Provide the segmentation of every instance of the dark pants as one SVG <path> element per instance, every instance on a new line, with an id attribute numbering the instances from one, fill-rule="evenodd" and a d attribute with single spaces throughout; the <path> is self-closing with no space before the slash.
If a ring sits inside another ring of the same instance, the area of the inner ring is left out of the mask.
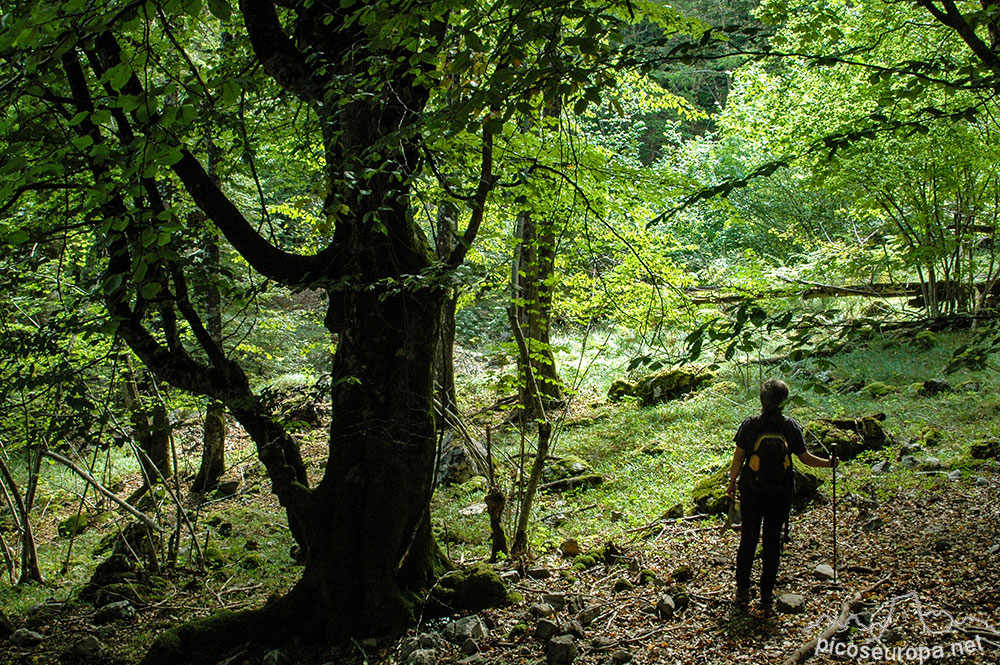
<path id="1" fill-rule="evenodd" d="M 752 565 L 757 546 L 762 537 L 762 568 L 760 584 L 761 598 L 768 598 L 772 596 L 781 553 L 781 532 L 790 510 L 790 496 L 763 496 L 741 489 L 740 495 L 742 524 L 740 544 L 737 555 L 736 572 L 737 587 L 746 589 L 750 587 Z"/>

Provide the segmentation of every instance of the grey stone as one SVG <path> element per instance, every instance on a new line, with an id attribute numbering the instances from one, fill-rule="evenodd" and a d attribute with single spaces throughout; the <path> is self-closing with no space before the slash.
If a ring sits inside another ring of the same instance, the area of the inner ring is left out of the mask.
<path id="1" fill-rule="evenodd" d="M 556 609 L 550 604 L 546 602 L 537 603 L 530 606 L 529 611 L 531 615 L 537 618 L 547 618 L 555 615 Z"/>
<path id="2" fill-rule="evenodd" d="M 468 638 L 462 645 L 460 650 L 463 654 L 467 655 L 471 655 L 479 652 L 479 646 L 477 642 L 473 638 Z"/>
<path id="3" fill-rule="evenodd" d="M 473 665 L 485 662 L 485 658 L 482 654 L 477 652 L 459 660 L 457 665 Z"/>
<path id="4" fill-rule="evenodd" d="M 884 520 L 878 517 L 874 517 L 866 522 L 861 526 L 862 530 L 869 533 L 873 533 L 878 531 L 882 529 L 884 525 Z"/>
<path id="5" fill-rule="evenodd" d="M 904 455 L 900 461 L 900 466 L 906 469 L 911 469 L 916 467 L 918 463 L 916 459 L 913 455 Z"/>
<path id="6" fill-rule="evenodd" d="M 564 634 L 570 634 L 580 639 L 584 639 L 585 633 L 584 628 L 580 622 L 575 620 L 560 625 L 560 632 Z"/>
<path id="7" fill-rule="evenodd" d="M 621 649 L 616 651 L 612 654 L 612 661 L 620 665 L 631 662 L 633 658 L 632 654 L 625 650 Z"/>
<path id="8" fill-rule="evenodd" d="M 564 593 L 544 593 L 541 598 L 541 603 L 546 604 L 552 607 L 554 611 L 562 611 L 567 602 L 567 595 Z"/>
<path id="9" fill-rule="evenodd" d="M 816 579 L 823 580 L 833 580 L 835 577 L 835 572 L 831 565 L 825 564 L 818 564 L 813 571 L 813 575 Z"/>
<path id="10" fill-rule="evenodd" d="M 536 579 L 546 579 L 551 577 L 551 571 L 545 568 L 535 568 L 526 571 L 527 578 Z"/>
<path id="11" fill-rule="evenodd" d="M 33 605 L 28 610 L 27 615 L 28 623 L 34 625 L 40 625 L 46 623 L 56 617 L 62 611 L 63 607 L 62 603 L 52 602 L 46 602 Z"/>
<path id="12" fill-rule="evenodd" d="M 478 615 L 471 615 L 452 622 L 446 625 L 443 630 L 444 637 L 451 642 L 456 643 L 460 643 L 469 638 L 478 639 L 484 639 L 489 635 L 489 631 Z"/>
<path id="13" fill-rule="evenodd" d="M 103 644 L 94 636 L 88 635 L 69 646 L 63 654 L 72 658 L 90 659 L 99 654 L 104 648 Z"/>
<path id="14" fill-rule="evenodd" d="M 628 591 L 634 589 L 634 584 L 628 580 L 624 579 L 620 579 L 615 582 L 613 586 L 613 590 L 617 593 Z"/>
<path id="15" fill-rule="evenodd" d="M 961 480 L 962 476 L 962 473 L 960 469 L 956 469 L 949 472 L 948 477 L 950 480 L 955 481 Z"/>
<path id="16" fill-rule="evenodd" d="M 944 468 L 944 464 L 939 458 L 932 456 L 926 458 L 924 462 L 920 465 L 923 469 L 928 470 L 940 470 Z"/>
<path id="17" fill-rule="evenodd" d="M 505 571 L 500 574 L 501 579 L 505 582 L 509 584 L 515 584 L 521 581 L 521 576 L 519 571 L 515 570 L 508 570 L 510 571 Z"/>
<path id="18" fill-rule="evenodd" d="M 640 608 L 640 612 L 647 614 L 653 615 L 658 614 L 658 610 L 655 604 L 649 603 Z"/>
<path id="19" fill-rule="evenodd" d="M 805 611 L 805 596 L 789 593 L 783 594 L 777 597 L 775 603 L 775 608 L 778 612 L 788 614 L 798 614 Z"/>
<path id="20" fill-rule="evenodd" d="M 610 648 L 617 644 L 617 640 L 611 637 L 603 635 L 593 637 L 590 643 L 593 648 L 605 650 Z"/>
<path id="21" fill-rule="evenodd" d="M 540 641 L 545 642 L 550 638 L 560 633 L 560 627 L 556 622 L 549 619 L 540 619 L 537 624 L 534 637 Z"/>
<path id="22" fill-rule="evenodd" d="M 561 635 L 552 638 L 549 642 L 546 651 L 546 658 L 549 663 L 553 665 L 567 665 L 572 662 L 578 656 L 578 650 L 575 637 L 569 635 Z"/>
<path id="23" fill-rule="evenodd" d="M 974 484 L 978 487 L 988 487 L 990 484 L 989 480 L 983 477 L 977 477 Z"/>
<path id="24" fill-rule="evenodd" d="M 672 618 L 676 609 L 676 605 L 672 596 L 668 594 L 662 594 L 657 601 L 656 608 L 662 618 L 667 619 Z"/>
<path id="25" fill-rule="evenodd" d="M 468 443 L 461 437 L 457 437 L 450 429 L 445 435 L 442 441 L 437 465 L 436 484 L 463 484 L 485 471 L 474 453 L 482 446 L 477 442 Z M 469 446 L 474 447 L 476 451 L 470 451 Z"/>
<path id="26" fill-rule="evenodd" d="M 603 607 L 600 605 L 591 605 L 586 607 L 579 612 L 576 618 L 584 627 L 589 627 L 603 611 Z"/>
<path id="27" fill-rule="evenodd" d="M 44 636 L 37 632 L 24 628 L 16 629 L 11 638 L 12 641 L 15 645 L 24 647 L 37 645 L 45 639 Z"/>
<path id="28" fill-rule="evenodd" d="M 419 649 L 411 653 L 408 661 L 409 665 L 435 665 L 437 661 L 437 653 L 435 649 Z"/>
<path id="29" fill-rule="evenodd" d="M 398 646 L 400 656 L 403 661 L 406 661 L 410 655 L 421 647 L 421 642 L 419 637 L 411 636 L 403 639 Z"/>
<path id="30" fill-rule="evenodd" d="M 876 474 L 881 474 L 889 472 L 891 469 L 891 464 L 887 461 L 884 460 L 879 462 L 872 466 L 872 472 Z"/>
<path id="31" fill-rule="evenodd" d="M 110 623 L 135 617 L 136 613 L 130 602 L 126 600 L 122 600 L 106 604 L 97 610 L 92 619 L 93 623 L 98 625 Z"/>
<path id="32" fill-rule="evenodd" d="M 446 640 L 439 634 L 435 632 L 421 633 L 417 638 L 420 648 L 445 648 L 447 644 Z"/>

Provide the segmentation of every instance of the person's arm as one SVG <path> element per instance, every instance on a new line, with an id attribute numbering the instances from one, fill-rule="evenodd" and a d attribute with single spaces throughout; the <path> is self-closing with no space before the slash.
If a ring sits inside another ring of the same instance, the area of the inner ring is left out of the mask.
<path id="1" fill-rule="evenodd" d="M 807 451 L 798 455 L 799 459 L 808 466 L 813 467 L 829 468 L 835 466 L 839 461 L 836 457 L 826 458 L 820 458 Z"/>
<path id="2" fill-rule="evenodd" d="M 736 494 L 737 482 L 744 459 L 745 455 L 743 448 L 737 446 L 734 451 L 733 459 L 729 471 L 729 483 L 727 489 L 727 495 L 734 499 Z"/>

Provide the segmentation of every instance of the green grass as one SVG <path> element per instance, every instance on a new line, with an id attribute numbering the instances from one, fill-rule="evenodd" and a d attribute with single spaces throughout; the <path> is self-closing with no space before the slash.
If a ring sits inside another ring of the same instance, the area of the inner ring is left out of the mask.
<path id="1" fill-rule="evenodd" d="M 949 468 L 975 469 L 967 454 L 971 442 L 1000 433 L 994 414 L 1000 406 L 1000 378 L 993 372 L 962 371 L 946 376 L 943 372 L 955 348 L 966 340 L 967 333 L 938 333 L 938 345 L 926 349 L 908 344 L 906 340 L 874 337 L 833 357 L 771 367 L 724 365 L 714 385 L 684 399 L 646 408 L 634 402 L 608 403 L 604 394 L 613 379 L 623 378 L 635 349 L 626 338 L 605 333 L 592 335 L 584 362 L 579 362 L 580 340 L 560 338 L 557 362 L 562 377 L 574 379 L 578 390 L 571 403 L 571 414 L 557 434 L 553 454 L 579 456 L 607 479 L 599 487 L 584 491 L 538 496 L 534 511 L 535 521 L 530 539 L 535 553 L 553 552 L 564 538 L 573 537 L 586 546 L 608 540 L 621 543 L 632 539 L 626 530 L 650 523 L 679 501 L 689 508 L 691 487 L 707 472 L 731 460 L 732 436 L 742 419 L 758 411 L 757 388 L 759 377 L 783 377 L 803 402 L 786 408 L 786 413 L 804 425 L 812 419 L 886 413 L 885 427 L 895 443 L 889 450 L 866 455 L 845 467 L 844 490 L 888 495 L 900 488 L 918 488 L 941 481 L 935 476 L 917 475 L 896 465 L 900 446 L 920 442 L 929 426 L 942 433 L 941 442 L 916 453 L 919 459 L 936 456 Z M 485 514 L 468 517 L 456 516 L 457 508 L 482 500 L 482 494 L 445 487 L 438 491 L 434 506 L 435 522 L 447 525 L 454 536 L 449 548 L 453 557 L 476 559 L 488 554 L 488 520 Z M 941 377 L 957 387 L 966 382 L 979 382 L 980 391 L 959 390 L 930 397 L 920 397 L 910 385 Z M 823 391 L 822 385 L 865 384 L 877 381 L 901 387 L 899 392 L 876 398 L 859 392 Z M 498 450 L 516 456 L 516 436 L 510 430 L 493 436 Z M 489 370 L 474 377 L 459 377 L 459 385 L 488 385 L 492 379 Z M 890 459 L 894 464 L 889 474 L 873 475 L 869 467 L 880 459 Z M 537 521 L 559 511 L 569 517 L 557 527 Z M 514 475 L 509 465 L 499 472 L 505 488 L 511 488 Z M 663 451 L 657 455 L 643 454 L 640 449 L 653 442 Z M 612 513 L 622 513 L 619 521 L 612 521 Z M 577 367 L 589 368 L 578 378 Z M 810 382 L 820 385 L 818 390 L 809 389 Z"/>

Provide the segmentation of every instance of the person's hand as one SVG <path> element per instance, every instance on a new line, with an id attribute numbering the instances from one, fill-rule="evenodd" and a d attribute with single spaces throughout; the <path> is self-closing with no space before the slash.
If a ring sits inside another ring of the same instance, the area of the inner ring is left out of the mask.
<path id="1" fill-rule="evenodd" d="M 737 484 L 735 480 L 730 480 L 726 492 L 727 496 L 731 499 L 736 499 Z"/>

